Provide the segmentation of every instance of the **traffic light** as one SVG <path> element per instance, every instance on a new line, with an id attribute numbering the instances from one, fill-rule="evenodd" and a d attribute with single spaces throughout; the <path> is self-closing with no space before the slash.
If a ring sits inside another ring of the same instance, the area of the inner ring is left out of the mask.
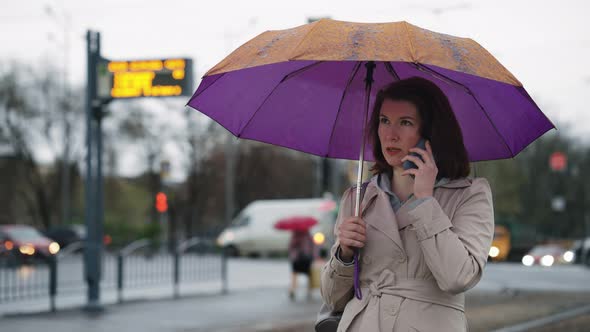
<path id="1" fill-rule="evenodd" d="M 156 202 L 155 206 L 157 211 L 161 213 L 163 213 L 167 211 L 168 207 L 166 194 L 162 192 L 158 192 L 156 196 Z"/>

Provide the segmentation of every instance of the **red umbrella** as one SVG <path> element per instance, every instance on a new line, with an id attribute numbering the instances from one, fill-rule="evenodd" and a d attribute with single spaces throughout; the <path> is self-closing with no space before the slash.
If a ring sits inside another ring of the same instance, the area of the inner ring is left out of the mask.
<path id="1" fill-rule="evenodd" d="M 274 224 L 274 228 L 279 230 L 302 231 L 306 231 L 318 223 L 317 219 L 310 217 L 297 216 L 293 217 L 284 218 L 279 220 Z"/>

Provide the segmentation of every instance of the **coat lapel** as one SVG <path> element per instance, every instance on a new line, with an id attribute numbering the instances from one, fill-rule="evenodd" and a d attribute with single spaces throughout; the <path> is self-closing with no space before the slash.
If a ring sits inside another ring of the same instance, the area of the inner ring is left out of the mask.
<path id="1" fill-rule="evenodd" d="M 408 225 L 407 214 L 410 210 L 411 202 L 416 199 L 414 196 L 404 203 L 396 214 L 391 207 L 388 195 L 379 188 L 375 181 L 371 181 L 366 190 L 361 203 L 361 215 L 363 216 L 370 211 L 370 218 L 365 220 L 368 224 L 385 234 L 390 239 L 394 242 L 401 252 L 404 252 L 403 244 L 398 229 Z M 450 188 L 454 189 L 467 187 L 471 185 L 472 180 L 465 178 L 463 179 L 453 180 L 441 185 L 442 188 Z M 354 202 L 351 202 L 353 210 L 354 208 Z M 352 195 L 356 194 L 353 190 Z"/>
<path id="2" fill-rule="evenodd" d="M 396 213 L 397 218 L 398 226 L 400 230 L 406 227 L 414 222 L 415 218 L 410 216 L 409 213 L 416 207 L 411 202 L 417 199 L 414 195 L 408 201 L 404 203 L 401 207 Z M 434 197 L 440 201 L 441 197 L 441 193 L 437 188 L 456 189 L 464 188 L 471 186 L 472 180 L 468 178 L 459 179 L 447 181 L 441 184 L 436 184 L 434 192 Z"/>
<path id="3" fill-rule="evenodd" d="M 397 219 L 392 209 L 386 193 L 378 189 L 374 183 L 371 183 L 367 188 L 367 190 L 363 198 L 361 206 L 363 216 L 370 211 L 370 218 L 364 219 L 368 224 L 385 234 L 390 239 L 395 243 L 402 253 L 404 252 L 403 245 L 398 229 Z"/>

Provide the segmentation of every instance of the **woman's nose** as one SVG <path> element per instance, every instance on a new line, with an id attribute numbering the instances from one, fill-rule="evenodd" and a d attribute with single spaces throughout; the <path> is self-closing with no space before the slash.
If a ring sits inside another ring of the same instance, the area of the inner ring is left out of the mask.
<path id="1" fill-rule="evenodd" d="M 399 135 L 397 131 L 397 130 L 393 129 L 388 130 L 388 131 L 386 134 L 386 139 L 389 141 L 398 141 L 399 139 Z"/>

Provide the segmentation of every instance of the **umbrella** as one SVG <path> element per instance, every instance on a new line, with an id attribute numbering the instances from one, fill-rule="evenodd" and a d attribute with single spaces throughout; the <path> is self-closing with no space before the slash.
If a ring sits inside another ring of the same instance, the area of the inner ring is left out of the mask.
<path id="1" fill-rule="evenodd" d="M 307 231 L 318 223 L 317 219 L 310 217 L 297 216 L 293 217 L 284 218 L 279 220 L 274 224 L 274 228 L 279 230 L 300 231 Z"/>
<path id="2" fill-rule="evenodd" d="M 515 77 L 488 52 L 473 40 L 437 33 L 403 22 L 376 24 L 354 23 L 324 19 L 291 29 L 264 32 L 240 47 L 206 73 L 201 83 L 188 104 L 215 120 L 237 137 L 265 142 L 321 156 L 348 159 L 358 159 L 362 137 L 367 71 L 365 64 L 372 62 L 376 65 L 372 72 L 373 86 L 378 88 L 396 79 L 417 76 L 429 79 L 439 86 L 449 99 L 462 129 L 466 146 L 471 161 L 489 160 L 513 157 L 535 139 L 553 127 Z M 371 150 L 367 149 L 365 160 L 373 160 Z M 373 89 L 370 96 L 372 101 L 378 89 Z"/>
<path id="3" fill-rule="evenodd" d="M 381 23 L 356 23 L 323 19 L 315 22 L 290 29 L 264 32 L 241 46 L 207 72 L 188 104 L 216 121 L 237 137 L 265 142 L 325 157 L 359 159 L 356 196 L 355 214 L 359 215 L 362 168 L 363 160 L 373 160 L 370 147 L 365 149 L 364 134 L 369 112 L 378 88 L 396 80 L 417 76 L 428 79 L 439 86 L 449 99 L 461 128 L 470 161 L 499 159 L 513 157 L 529 144 L 554 126 L 540 110 L 518 80 L 487 51 L 473 40 L 434 32 L 405 22 Z"/>

